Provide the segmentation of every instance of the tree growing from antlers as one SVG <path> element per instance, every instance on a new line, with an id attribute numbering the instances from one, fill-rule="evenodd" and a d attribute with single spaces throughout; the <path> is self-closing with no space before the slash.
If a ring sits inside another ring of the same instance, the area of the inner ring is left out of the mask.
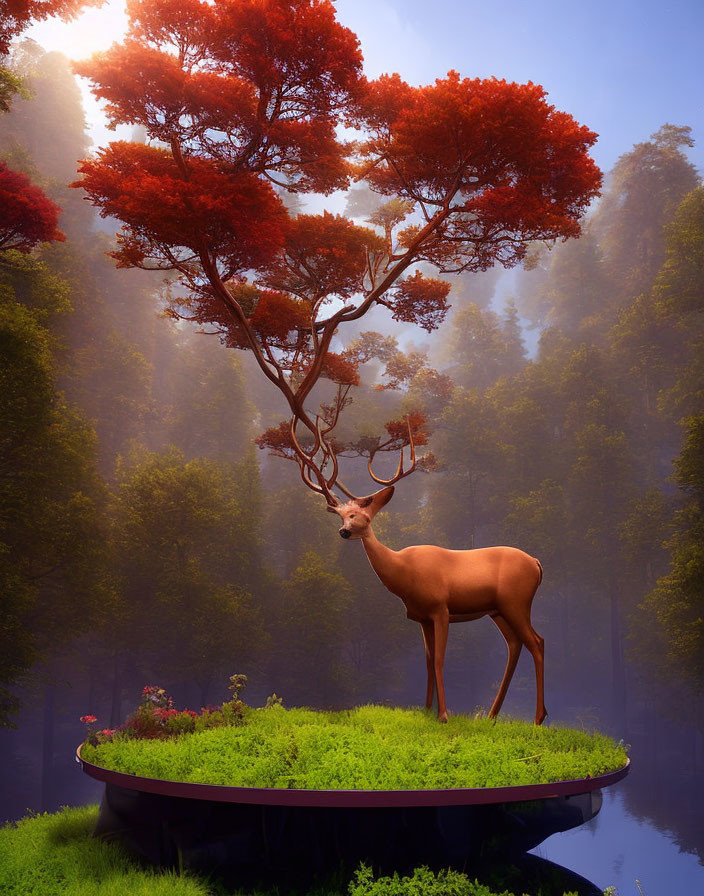
<path id="1" fill-rule="evenodd" d="M 395 74 L 368 81 L 362 74 L 362 57 L 356 35 L 338 23 L 330 0 L 128 0 L 129 30 L 123 42 L 75 67 L 105 103 L 111 123 L 142 126 L 149 143 L 115 141 L 81 164 L 79 185 L 103 214 L 123 222 L 114 256 L 119 266 L 176 272 L 182 286 L 169 309 L 173 316 L 195 321 L 230 347 L 251 351 L 263 375 L 283 394 L 291 413 L 291 421 L 265 434 L 259 443 L 298 460 L 304 482 L 335 506 L 334 488 L 350 494 L 339 482 L 333 430 L 359 376 L 357 367 L 374 355 L 375 336 L 353 350 L 339 348 L 344 324 L 359 320 L 376 305 L 385 307 L 392 318 L 433 331 L 446 316 L 449 283 L 423 275 L 414 265 L 432 265 L 440 272 L 482 271 L 497 263 L 507 268 L 520 263 L 530 242 L 563 240 L 579 234 L 579 218 L 600 187 L 600 174 L 587 152 L 597 136 L 548 103 L 541 86 L 466 78 L 452 72 L 427 87 L 411 87 Z M 333 213 L 288 215 L 279 192 L 328 194 L 346 188 L 353 179 L 363 182 L 383 200 L 365 228 Z M 389 437 L 368 447 L 368 454 L 424 440 L 421 417 L 387 426 Z M 334 399 L 315 413 L 306 404 L 321 377 L 337 386 Z M 356 141 L 344 141 L 339 126 L 356 129 Z"/>

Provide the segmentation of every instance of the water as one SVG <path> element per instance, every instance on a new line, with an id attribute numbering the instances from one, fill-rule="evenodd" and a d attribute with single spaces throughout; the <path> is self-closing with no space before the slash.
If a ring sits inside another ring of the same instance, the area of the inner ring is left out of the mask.
<path id="1" fill-rule="evenodd" d="M 697 856 L 680 849 L 673 833 L 660 829 L 648 820 L 638 818 L 627 809 L 627 799 L 630 782 L 625 781 L 603 792 L 604 801 L 601 811 L 594 819 L 574 830 L 554 835 L 542 843 L 533 853 L 572 870 L 604 889 L 609 886 L 616 886 L 619 896 L 670 896 L 702 896 L 704 892 L 704 867 Z"/>
<path id="2" fill-rule="evenodd" d="M 554 835 L 533 851 L 535 855 L 572 870 L 601 888 L 616 886 L 619 896 L 641 896 L 636 881 L 640 883 L 643 896 L 704 896 L 704 838 L 704 780 L 701 763 L 686 762 L 687 755 L 682 740 L 669 747 L 670 739 L 663 738 L 656 755 L 649 757 L 647 744 L 635 744 L 632 754 L 633 769 L 626 779 L 603 791 L 604 804 L 596 818 L 575 830 Z M 21 817 L 28 809 L 41 810 L 40 774 L 41 730 L 38 722 L 22 731 L 0 731 L 0 821 Z M 74 727 L 59 736 L 54 757 L 54 788 L 44 807 L 53 811 L 60 806 L 100 802 L 102 786 L 82 773 L 73 758 L 76 737 Z"/>

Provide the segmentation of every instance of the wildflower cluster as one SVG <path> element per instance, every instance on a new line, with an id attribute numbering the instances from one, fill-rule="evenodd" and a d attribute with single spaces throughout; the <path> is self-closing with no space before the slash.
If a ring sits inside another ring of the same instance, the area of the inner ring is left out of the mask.
<path id="1" fill-rule="evenodd" d="M 152 705 L 160 709 L 169 710 L 173 708 L 173 699 L 169 696 L 164 689 L 154 686 L 145 686 L 142 692 L 142 705 Z"/>
<path id="2" fill-rule="evenodd" d="M 199 713 L 187 708 L 182 710 L 176 709 L 173 700 L 164 689 L 156 686 L 147 686 L 142 690 L 140 706 L 116 729 L 105 728 L 97 731 L 92 727 L 97 720 L 95 715 L 83 715 L 80 720 L 87 725 L 86 741 L 94 745 L 117 737 L 121 739 L 163 739 L 208 728 L 242 724 L 247 707 L 238 695 L 247 682 L 246 675 L 231 675 L 229 686 L 233 699 L 220 705 L 203 707 Z"/>

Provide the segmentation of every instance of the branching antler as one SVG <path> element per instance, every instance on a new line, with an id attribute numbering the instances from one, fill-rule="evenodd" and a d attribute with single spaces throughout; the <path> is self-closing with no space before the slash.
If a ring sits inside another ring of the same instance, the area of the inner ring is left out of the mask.
<path id="1" fill-rule="evenodd" d="M 344 398 L 338 394 L 337 406 L 330 423 L 324 428 L 320 416 L 316 416 L 313 448 L 307 450 L 300 443 L 295 432 L 298 419 L 295 415 L 290 422 L 291 442 L 295 457 L 298 462 L 302 480 L 312 491 L 324 496 L 330 510 L 340 505 L 340 501 L 332 490 L 336 488 L 351 500 L 359 500 L 360 496 L 356 495 L 339 480 L 339 464 L 336 452 L 328 437 L 335 427 Z M 378 447 L 371 450 L 368 465 L 369 474 L 376 483 L 386 486 L 396 483 L 412 473 L 416 467 L 415 444 L 410 419 L 406 417 L 410 449 L 410 467 L 404 471 L 403 456 L 404 448 L 402 444 L 396 474 L 388 480 L 380 478 L 373 472 L 372 465 Z M 325 471 L 329 464 L 331 468 L 328 476 Z"/>
<path id="2" fill-rule="evenodd" d="M 372 451 L 368 463 L 368 471 L 372 479 L 377 483 L 387 486 L 393 484 L 413 472 L 416 467 L 416 462 L 415 447 L 410 420 L 407 416 L 406 419 L 409 438 L 411 467 L 404 472 L 403 467 L 403 448 L 401 446 L 398 466 L 395 476 L 388 480 L 377 477 L 372 470 L 372 465 L 376 451 Z"/>

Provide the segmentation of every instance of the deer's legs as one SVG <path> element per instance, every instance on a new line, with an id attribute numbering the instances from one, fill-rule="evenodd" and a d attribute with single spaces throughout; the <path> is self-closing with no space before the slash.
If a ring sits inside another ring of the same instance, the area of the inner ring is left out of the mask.
<path id="1" fill-rule="evenodd" d="M 449 627 L 449 614 L 442 616 L 437 616 L 432 619 L 434 649 L 433 654 L 433 664 L 438 700 L 438 720 L 446 723 L 448 719 L 443 678 L 443 667 Z"/>
<path id="2" fill-rule="evenodd" d="M 425 650 L 427 674 L 426 708 L 430 709 L 432 705 L 435 681 L 434 676 L 434 636 L 432 623 L 421 623 L 423 637 Z"/>
<path id="3" fill-rule="evenodd" d="M 547 715 L 547 711 L 544 702 L 544 639 L 538 635 L 532 627 L 528 616 L 521 613 L 520 607 L 506 607 L 502 611 L 505 620 L 515 632 L 531 654 L 534 661 L 536 677 L 536 706 L 535 725 L 541 725 Z"/>
<path id="4" fill-rule="evenodd" d="M 522 641 L 502 616 L 497 614 L 491 617 L 505 639 L 508 650 L 508 656 L 506 668 L 497 694 L 489 713 L 489 718 L 494 718 L 499 712 L 503 703 L 514 673 L 522 647 Z"/>

